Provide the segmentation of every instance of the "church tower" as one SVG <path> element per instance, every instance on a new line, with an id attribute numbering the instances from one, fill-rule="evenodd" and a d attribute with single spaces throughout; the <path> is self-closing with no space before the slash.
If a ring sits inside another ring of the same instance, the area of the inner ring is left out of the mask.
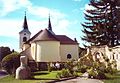
<path id="1" fill-rule="evenodd" d="M 30 39 L 31 32 L 29 31 L 27 22 L 26 13 L 25 13 L 23 25 L 23 31 L 22 29 L 19 33 L 19 46 L 20 50 L 22 50 L 23 44 Z"/>

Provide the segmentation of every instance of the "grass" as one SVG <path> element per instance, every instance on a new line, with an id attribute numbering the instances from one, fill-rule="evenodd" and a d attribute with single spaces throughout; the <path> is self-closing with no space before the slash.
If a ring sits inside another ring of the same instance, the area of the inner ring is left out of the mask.
<path id="1" fill-rule="evenodd" d="M 103 80 L 104 83 L 120 83 L 120 74 L 116 74 L 110 75 L 112 74 L 106 74 L 108 78 L 108 79 Z"/>
<path id="2" fill-rule="evenodd" d="M 56 75 L 58 74 L 56 73 L 61 71 L 54 71 L 50 72 L 46 71 L 41 71 L 39 72 L 35 72 L 33 75 L 34 79 L 24 80 L 18 80 L 16 79 L 12 76 L 8 76 L 0 79 L 0 83 L 38 83 L 42 82 L 43 83 L 53 80 L 57 79 Z"/>
<path id="3" fill-rule="evenodd" d="M 39 79 L 59 79 L 57 78 L 56 77 L 57 73 L 61 71 L 54 71 L 50 72 L 46 71 L 42 71 L 40 72 L 35 72 L 34 75 L 35 75 L 34 78 Z"/>
<path id="4" fill-rule="evenodd" d="M 7 76 L 7 77 L 0 79 L 0 83 L 37 83 L 44 82 L 46 81 L 40 80 L 17 80 L 12 76 Z"/>

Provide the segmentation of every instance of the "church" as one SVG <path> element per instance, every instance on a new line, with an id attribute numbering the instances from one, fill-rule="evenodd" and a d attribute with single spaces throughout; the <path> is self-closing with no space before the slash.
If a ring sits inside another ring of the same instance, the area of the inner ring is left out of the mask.
<path id="1" fill-rule="evenodd" d="M 24 17 L 23 28 L 23 30 L 19 32 L 19 46 L 21 51 L 21 55 L 24 55 L 28 57 L 29 61 L 35 61 L 36 63 L 49 62 L 66 62 L 66 61 L 74 59 L 75 60 L 79 58 L 79 44 L 76 39 L 74 40 L 73 40 L 65 35 L 59 35 L 55 34 L 53 30 L 52 29 L 51 21 L 50 19 L 50 15 L 48 19 L 48 24 L 44 30 L 41 30 L 38 32 L 32 37 L 30 37 L 31 33 L 29 30 L 27 22 L 26 14 Z"/>

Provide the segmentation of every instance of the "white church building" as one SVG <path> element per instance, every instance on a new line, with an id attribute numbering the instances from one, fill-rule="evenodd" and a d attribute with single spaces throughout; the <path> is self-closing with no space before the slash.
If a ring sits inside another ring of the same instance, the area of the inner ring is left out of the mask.
<path id="1" fill-rule="evenodd" d="M 28 26 L 27 21 L 26 15 L 25 14 L 23 26 L 23 30 L 19 32 L 19 44 L 21 51 L 22 49 L 21 55 L 24 55 L 28 57 L 29 61 L 42 62 L 65 62 L 70 59 L 78 59 L 79 57 L 79 45 L 77 41 L 75 40 L 77 39 L 73 40 L 65 35 L 57 35 L 53 32 L 51 23 L 50 18 L 50 16 L 49 16 L 47 28 L 46 28 L 43 30 L 41 30 L 38 32 L 32 37 L 30 37 L 31 33 L 29 30 Z"/>

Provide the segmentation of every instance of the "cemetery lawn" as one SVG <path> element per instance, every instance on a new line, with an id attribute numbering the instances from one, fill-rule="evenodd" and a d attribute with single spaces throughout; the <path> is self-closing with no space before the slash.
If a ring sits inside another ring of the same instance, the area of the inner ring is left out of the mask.
<path id="1" fill-rule="evenodd" d="M 108 79 L 103 80 L 104 83 L 120 83 L 120 72 L 117 74 L 112 74 L 114 75 L 108 74 L 107 75 Z"/>
<path id="2" fill-rule="evenodd" d="M 10 75 L 0 79 L 0 83 L 35 83 L 46 82 L 54 80 L 55 80 L 59 79 L 55 76 L 58 74 L 56 73 L 61 71 L 55 71 L 50 72 L 46 71 L 38 71 L 40 72 L 35 72 L 33 75 L 33 79 L 23 80 L 17 80 L 13 77 L 15 76 Z"/>

